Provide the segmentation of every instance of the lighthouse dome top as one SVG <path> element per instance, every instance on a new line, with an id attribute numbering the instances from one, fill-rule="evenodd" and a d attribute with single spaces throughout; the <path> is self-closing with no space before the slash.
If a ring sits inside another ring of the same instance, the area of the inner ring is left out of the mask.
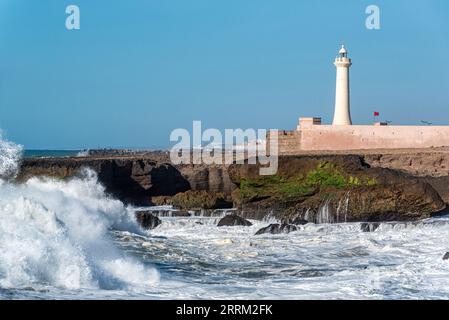
<path id="1" fill-rule="evenodd" d="M 344 45 L 343 44 L 339 52 L 340 55 L 347 54 L 348 53 Z"/>

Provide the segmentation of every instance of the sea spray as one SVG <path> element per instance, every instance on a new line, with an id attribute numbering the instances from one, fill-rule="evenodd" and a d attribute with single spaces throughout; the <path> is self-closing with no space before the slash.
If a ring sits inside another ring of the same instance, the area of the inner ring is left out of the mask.
<path id="1" fill-rule="evenodd" d="M 0 288 L 39 288 L 48 286 L 69 289 L 88 288 L 121 290 L 130 286 L 134 287 L 154 285 L 159 279 L 158 273 L 154 268 L 126 256 L 116 248 L 110 236 L 110 230 L 115 229 L 137 233 L 141 232 L 132 215 L 120 201 L 109 198 L 105 193 L 104 187 L 98 183 L 96 173 L 87 169 L 82 172 L 81 177 L 66 181 L 47 178 L 32 178 L 22 184 L 13 184 L 0 179 Z M 3 178 L 16 174 L 21 147 L 7 141 L 0 140 L 0 172 Z"/>
<path id="2" fill-rule="evenodd" d="M 76 154 L 76 157 L 88 157 L 90 154 L 90 150 L 88 149 L 80 151 Z"/>
<path id="3" fill-rule="evenodd" d="M 20 159 L 23 151 L 23 147 L 3 139 L 4 133 L 0 128 L 0 179 L 8 178 L 17 174 Z"/>

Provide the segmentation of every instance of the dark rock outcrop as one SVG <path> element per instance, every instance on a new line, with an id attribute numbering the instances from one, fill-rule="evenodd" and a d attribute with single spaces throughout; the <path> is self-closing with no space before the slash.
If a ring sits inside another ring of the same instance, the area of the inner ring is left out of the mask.
<path id="1" fill-rule="evenodd" d="M 444 256 L 443 255 L 443 260 L 449 260 L 449 252 L 446 252 Z"/>
<path id="2" fill-rule="evenodd" d="M 231 215 L 227 215 L 220 220 L 217 226 L 219 227 L 228 226 L 252 226 L 252 223 L 245 219 L 237 215 L 233 214 Z"/>
<path id="3" fill-rule="evenodd" d="M 155 228 L 159 225 L 161 224 L 161 220 L 157 217 L 153 215 L 150 211 L 136 211 L 135 213 L 136 219 L 141 226 L 145 229 L 149 229 L 150 230 Z"/>
<path id="4" fill-rule="evenodd" d="M 362 232 L 373 232 L 379 228 L 380 224 L 381 223 L 362 223 L 360 227 Z"/>
<path id="5" fill-rule="evenodd" d="M 290 224 L 297 225 L 305 225 L 309 223 L 310 222 L 306 220 L 299 217 L 296 217 L 296 218 L 290 221 Z"/>
<path id="6" fill-rule="evenodd" d="M 277 234 L 286 233 L 286 234 L 297 231 L 298 229 L 296 226 L 288 224 L 270 224 L 270 225 L 257 231 L 255 235 L 270 234 Z"/>

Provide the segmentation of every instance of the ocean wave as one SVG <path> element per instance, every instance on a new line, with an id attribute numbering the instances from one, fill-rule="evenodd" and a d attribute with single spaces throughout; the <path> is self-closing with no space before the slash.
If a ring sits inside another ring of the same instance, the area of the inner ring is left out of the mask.
<path id="1" fill-rule="evenodd" d="M 98 183 L 96 173 L 87 169 L 82 172 L 81 177 L 66 181 L 54 179 L 33 177 L 23 184 L 13 184 L 0 179 L 0 288 L 28 288 L 53 287 L 70 289 L 89 288 L 120 290 L 129 286 L 151 286 L 158 282 L 159 276 L 156 269 L 126 255 L 116 247 L 110 235 L 112 229 L 132 232 L 138 234 L 142 232 L 131 213 L 122 203 L 107 196 L 104 187 Z M 0 140 L 0 175 L 4 177 L 13 174 L 17 171 L 21 147 L 4 140 Z"/>

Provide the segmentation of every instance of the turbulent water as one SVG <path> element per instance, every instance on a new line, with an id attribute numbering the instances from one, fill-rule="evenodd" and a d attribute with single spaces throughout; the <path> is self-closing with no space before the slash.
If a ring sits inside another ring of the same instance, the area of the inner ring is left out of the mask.
<path id="1" fill-rule="evenodd" d="M 361 299 L 449 298 L 449 261 L 443 261 L 442 257 L 449 248 L 449 217 L 436 218 L 416 223 L 385 223 L 373 232 L 362 232 L 359 224 L 308 224 L 292 234 L 253 236 L 259 228 L 267 226 L 269 222 L 253 221 L 252 227 L 216 227 L 219 218 L 192 217 L 182 218 L 163 216 L 161 225 L 152 231 L 142 231 L 135 222 L 132 208 L 126 207 L 120 202 L 108 197 L 92 172 L 86 171 L 83 178 L 66 181 L 32 178 L 26 184 L 16 185 L 7 180 L 16 172 L 21 148 L 10 142 L 0 140 L 0 266 L 0 299 L 93 299 L 100 298 L 123 299 L 165 299 L 169 298 L 204 299 L 294 299 Z"/>

